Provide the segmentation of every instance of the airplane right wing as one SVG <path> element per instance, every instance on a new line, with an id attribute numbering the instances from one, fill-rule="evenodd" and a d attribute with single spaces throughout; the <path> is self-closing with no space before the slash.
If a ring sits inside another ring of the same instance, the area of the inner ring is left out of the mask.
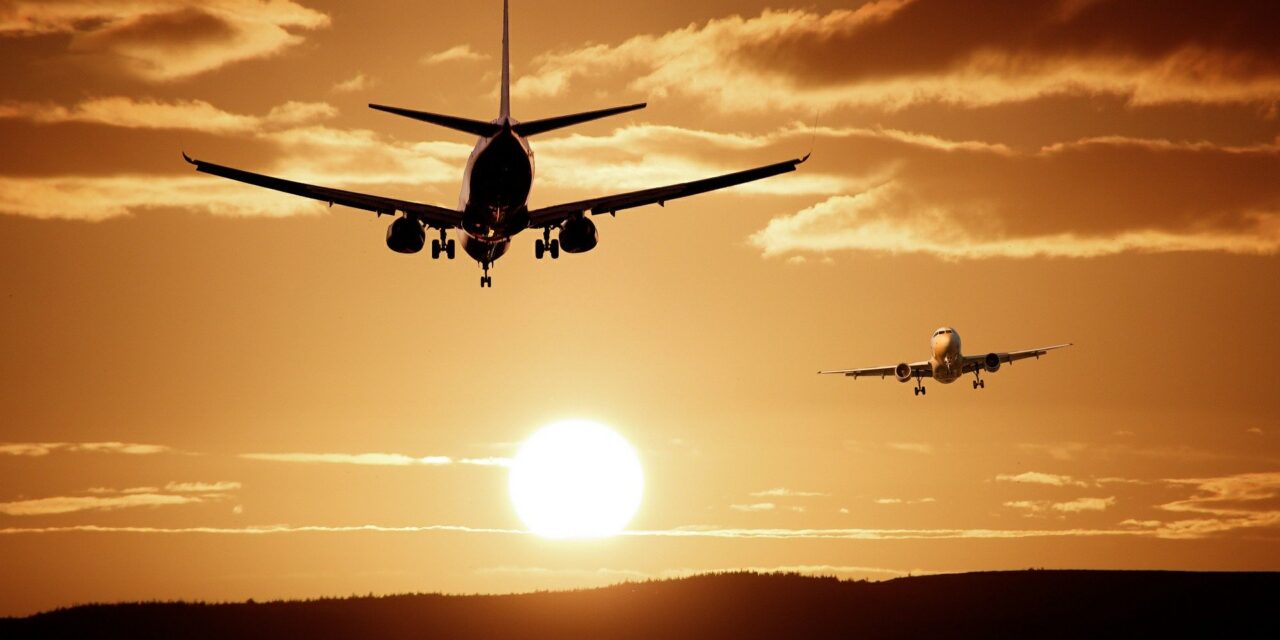
<path id="1" fill-rule="evenodd" d="M 840 370 L 825 370 L 817 372 L 821 374 L 838 374 L 855 378 L 877 376 L 881 378 L 897 375 L 898 365 Z M 908 364 L 912 377 L 932 377 L 932 367 L 928 361 L 922 361 Z"/>
<path id="2" fill-rule="evenodd" d="M 443 207 L 297 182 L 250 172 L 191 158 L 184 153 L 182 158 L 196 167 L 197 171 L 257 186 L 326 202 L 374 212 L 380 215 L 384 214 L 393 215 L 398 211 L 418 220 L 423 225 L 436 228 L 455 228 L 461 224 L 461 212 Z"/>
<path id="3" fill-rule="evenodd" d="M 667 201 L 708 192 L 757 180 L 793 171 L 810 156 L 800 158 L 710 178 L 689 182 L 585 200 L 538 209 L 529 212 L 529 228 L 541 228 L 556 225 L 572 217 L 588 213 L 595 215 L 603 213 L 613 214 L 621 210 L 652 204 L 662 205 Z"/>

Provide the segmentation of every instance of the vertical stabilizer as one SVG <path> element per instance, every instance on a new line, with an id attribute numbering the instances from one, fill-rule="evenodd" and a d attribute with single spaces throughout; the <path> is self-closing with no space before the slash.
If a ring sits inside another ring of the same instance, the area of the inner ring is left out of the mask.
<path id="1" fill-rule="evenodd" d="M 510 116 L 510 71 L 509 48 L 509 26 L 508 11 L 509 0 L 504 0 L 503 19 L 502 52 L 502 64 L 500 118 L 506 119 Z"/>

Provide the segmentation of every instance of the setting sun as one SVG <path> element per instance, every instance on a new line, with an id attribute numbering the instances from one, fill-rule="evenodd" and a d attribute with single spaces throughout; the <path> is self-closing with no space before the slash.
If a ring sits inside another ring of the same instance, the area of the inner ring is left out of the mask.
<path id="1" fill-rule="evenodd" d="M 522 444 L 511 466 L 509 479 L 510 495 L 520 518 L 531 531 L 547 538 L 591 538 L 609 536 L 621 530 L 636 513 L 643 491 L 643 475 L 635 449 L 612 429 L 598 423 L 581 420 L 570 420 L 555 423 L 541 429 Z"/>

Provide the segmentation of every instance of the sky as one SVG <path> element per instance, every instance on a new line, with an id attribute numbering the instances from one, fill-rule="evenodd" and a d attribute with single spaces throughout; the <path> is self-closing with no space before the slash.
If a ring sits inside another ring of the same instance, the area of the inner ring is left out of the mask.
<path id="1" fill-rule="evenodd" d="M 473 138 L 365 108 L 369 101 L 487 120 L 497 114 L 500 4 L 275 0 L 0 1 L 0 339 L 0 615 L 22 615 L 70 603 L 147 599 L 241 600 L 416 591 L 500 592 L 579 587 L 727 569 L 792 570 L 854 578 L 1026 567 L 1280 570 L 1280 396 L 1275 391 L 1280 230 L 1280 8 L 1272 1 L 1139 3 L 1116 0 L 883 0 L 847 3 L 513 1 L 511 22 L 514 116 L 526 120 L 647 100 L 648 109 L 537 137 L 533 207 L 694 179 L 814 153 L 797 172 L 717 193 L 597 218 L 601 242 L 593 252 L 536 262 L 532 234 L 520 235 L 483 290 L 474 263 L 394 254 L 383 245 L 388 220 L 195 173 L 179 154 L 294 179 L 452 207 Z M 589 541 L 546 540 L 526 533 L 507 496 L 507 466 L 519 443 L 545 424 L 580 418 L 608 424 L 637 448 L 646 479 L 642 506 L 624 535 Z M 988 374 L 986 389 L 933 383 L 923 399 L 896 381 L 813 375 L 818 370 L 926 360 L 932 330 L 953 325 L 971 354 L 1073 342 L 1076 346 Z"/>

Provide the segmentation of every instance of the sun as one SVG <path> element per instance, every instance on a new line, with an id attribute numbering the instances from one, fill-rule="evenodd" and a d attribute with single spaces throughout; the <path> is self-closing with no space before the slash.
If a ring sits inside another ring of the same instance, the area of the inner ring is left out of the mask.
<path id="1" fill-rule="evenodd" d="M 522 444 L 510 466 L 509 491 L 519 517 L 533 533 L 550 538 L 597 538 L 616 534 L 624 528 L 638 509 L 643 491 L 643 475 L 637 452 L 626 440 L 607 426 L 586 420 L 568 420 L 551 424 L 539 430 Z"/>

